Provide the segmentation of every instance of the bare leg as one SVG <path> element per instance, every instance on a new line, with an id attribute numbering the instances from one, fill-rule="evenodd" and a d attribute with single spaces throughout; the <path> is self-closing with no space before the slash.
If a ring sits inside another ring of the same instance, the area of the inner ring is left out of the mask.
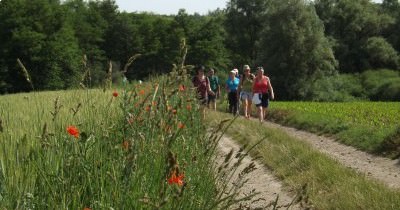
<path id="1" fill-rule="evenodd" d="M 267 118 L 267 108 L 263 108 L 263 116 L 266 121 Z"/>
<path id="2" fill-rule="evenodd" d="M 214 111 L 218 110 L 216 108 L 216 100 L 214 100 L 213 103 L 213 107 Z"/>
<path id="3" fill-rule="evenodd" d="M 257 107 L 258 117 L 259 115 L 259 121 L 262 122 L 263 122 L 263 116 L 264 118 L 263 113 L 264 115 L 263 111 L 263 107 L 262 106 L 258 106 L 260 107 Z"/>
<path id="4" fill-rule="evenodd" d="M 252 113 L 252 105 L 251 107 L 252 103 L 250 99 L 249 101 L 247 98 L 247 114 L 248 118 L 250 118 Z"/>
<path id="5" fill-rule="evenodd" d="M 247 107 L 248 103 L 246 98 L 245 100 L 241 100 L 244 102 L 242 102 L 243 108 L 243 112 L 245 117 L 247 118 L 248 116 L 248 109 L 247 111 L 248 105 Z"/>

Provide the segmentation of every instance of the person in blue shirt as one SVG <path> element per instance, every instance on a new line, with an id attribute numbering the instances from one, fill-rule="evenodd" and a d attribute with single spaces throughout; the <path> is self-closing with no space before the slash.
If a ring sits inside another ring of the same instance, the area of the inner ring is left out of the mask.
<path id="1" fill-rule="evenodd" d="M 233 69 L 231 72 L 230 70 L 229 76 L 226 82 L 226 90 L 228 93 L 229 108 L 229 112 L 235 115 L 238 113 L 238 89 L 240 82 L 240 81 L 236 76 L 235 77 L 236 73 Z"/>

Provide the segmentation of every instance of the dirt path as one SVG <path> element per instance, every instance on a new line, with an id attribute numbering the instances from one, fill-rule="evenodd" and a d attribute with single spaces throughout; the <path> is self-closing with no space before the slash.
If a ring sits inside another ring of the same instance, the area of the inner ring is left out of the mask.
<path id="1" fill-rule="evenodd" d="M 290 206 L 296 195 L 292 195 L 285 190 L 279 180 L 273 176 L 271 171 L 258 162 L 254 161 L 256 168 L 256 170 L 252 172 L 248 175 L 250 179 L 241 189 L 239 198 L 245 197 L 250 192 L 254 189 L 255 191 L 261 193 L 254 197 L 249 201 L 241 204 L 244 206 L 236 206 L 232 209 L 273 209 L 273 204 L 279 194 L 279 198 L 276 205 L 277 209 L 303 209 L 298 204 Z M 225 136 L 220 140 L 218 147 L 219 156 L 222 161 L 227 153 L 228 154 L 232 149 L 236 152 L 240 149 L 239 145 L 229 138 Z M 252 162 L 251 157 L 247 156 L 243 161 L 238 172 L 242 171 L 241 170 Z"/>
<path id="2" fill-rule="evenodd" d="M 393 160 L 372 155 L 349 146 L 344 145 L 339 143 L 332 138 L 321 136 L 289 127 L 282 126 L 278 124 L 270 122 L 264 122 L 265 126 L 282 130 L 291 136 L 307 142 L 315 148 L 336 160 L 345 166 L 353 169 L 367 176 L 378 180 L 392 188 L 400 188 L 400 160 Z"/>

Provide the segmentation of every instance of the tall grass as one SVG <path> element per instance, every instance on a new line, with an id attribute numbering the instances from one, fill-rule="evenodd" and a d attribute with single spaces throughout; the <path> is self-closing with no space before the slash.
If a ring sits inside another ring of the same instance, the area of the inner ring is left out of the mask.
<path id="1" fill-rule="evenodd" d="M 229 180 L 217 172 L 214 156 L 215 148 L 224 127 L 222 124 L 209 134 L 199 114 L 197 101 L 193 97 L 193 92 L 175 81 L 164 77 L 145 84 L 132 84 L 122 90 L 107 91 L 93 90 L 79 90 L 31 93 L 0 96 L 0 114 L 3 130 L 0 134 L 0 209 L 192 209 L 210 209 L 227 208 L 237 202 L 234 195 L 236 187 L 224 187 Z M 67 131 L 68 127 L 78 130 L 79 134 Z M 234 161 L 233 157 L 225 161 Z M 227 169 L 229 174 L 233 169 Z"/>

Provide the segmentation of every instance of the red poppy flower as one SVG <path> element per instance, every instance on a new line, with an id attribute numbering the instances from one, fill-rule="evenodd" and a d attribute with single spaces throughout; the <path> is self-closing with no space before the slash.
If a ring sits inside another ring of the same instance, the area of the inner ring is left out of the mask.
<path id="1" fill-rule="evenodd" d="M 91 210 L 91 208 L 86 207 L 82 210 Z"/>
<path id="2" fill-rule="evenodd" d="M 118 96 L 118 92 L 116 91 L 115 91 L 112 93 L 113 97 L 117 97 Z"/>
<path id="3" fill-rule="evenodd" d="M 185 86 L 183 85 L 179 85 L 179 91 L 185 91 Z"/>
<path id="4" fill-rule="evenodd" d="M 184 174 L 179 174 L 181 175 L 176 176 L 176 172 L 174 171 L 171 176 L 168 180 L 168 184 L 172 185 L 173 184 L 177 184 L 178 186 L 182 186 L 184 182 L 183 180 L 184 178 Z"/>
<path id="5" fill-rule="evenodd" d="M 76 129 L 76 127 L 72 125 L 67 127 L 67 131 L 68 133 L 76 138 L 80 137 L 79 136 L 79 131 L 77 127 Z"/>
<path id="6" fill-rule="evenodd" d="M 186 127 L 185 126 L 183 123 L 179 122 L 178 124 L 178 128 L 182 129 Z"/>
<path id="7" fill-rule="evenodd" d="M 122 146 L 126 151 L 129 147 L 129 141 L 125 140 L 124 142 L 123 140 Z"/>
<path id="8" fill-rule="evenodd" d="M 145 91 L 144 90 L 140 90 L 139 93 L 140 95 L 144 95 L 145 93 Z"/>

